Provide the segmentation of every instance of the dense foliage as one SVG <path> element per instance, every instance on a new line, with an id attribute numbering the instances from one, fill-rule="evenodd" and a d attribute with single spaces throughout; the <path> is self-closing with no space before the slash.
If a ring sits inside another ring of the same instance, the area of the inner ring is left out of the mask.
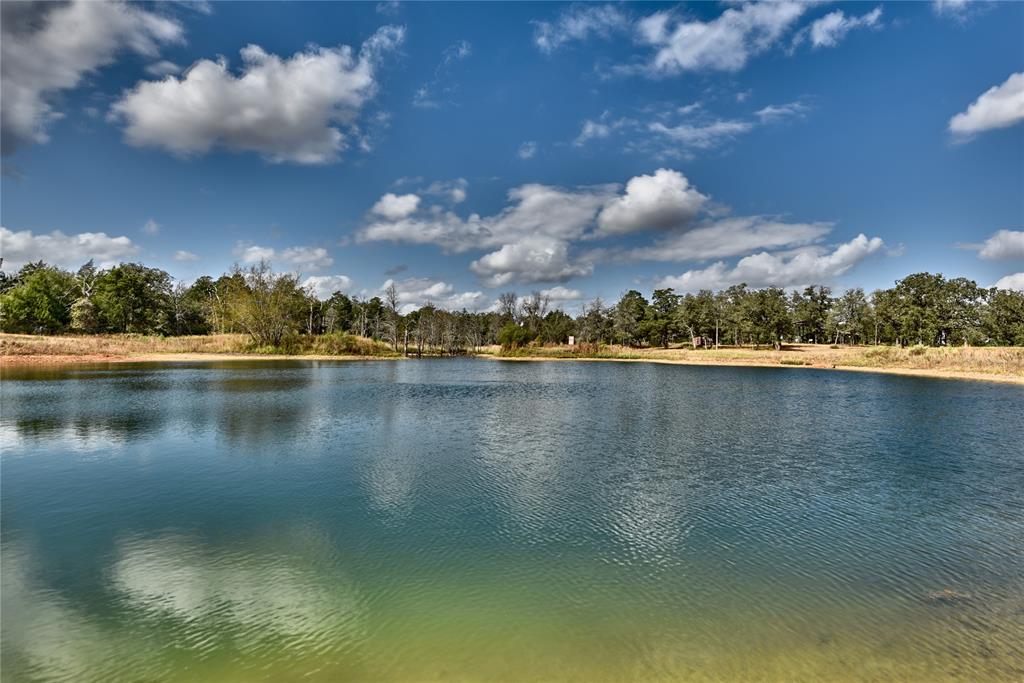
<path id="1" fill-rule="evenodd" d="M 869 295 L 855 288 L 834 297 L 829 287 L 813 286 L 789 293 L 779 288 L 748 289 L 743 283 L 718 292 L 707 290 L 681 295 L 668 288 L 654 291 L 649 302 L 640 291 L 628 290 L 615 305 L 607 306 L 599 299 L 585 305 L 575 318 L 556 308 L 539 291 L 522 298 L 511 292 L 500 295 L 493 312 L 446 311 L 429 304 L 402 315 L 399 294 L 392 285 L 382 297 L 360 298 L 337 292 L 324 301 L 303 288 L 295 275 L 273 273 L 265 262 L 245 269 L 237 267 L 216 279 L 204 275 L 188 286 L 174 282 L 165 271 L 130 262 L 99 271 L 91 261 L 73 273 L 39 262 L 27 264 L 15 274 L 0 273 L 0 325 L 4 331 L 29 333 L 104 332 L 186 335 L 233 332 L 248 334 L 255 347 L 286 348 L 299 338 L 320 337 L 326 349 L 347 334 L 376 339 L 405 354 L 440 353 L 453 354 L 492 343 L 511 349 L 537 343 L 565 344 L 572 335 L 578 343 L 665 346 L 681 342 L 708 345 L 779 345 L 788 342 L 919 345 L 1024 345 L 1024 292 L 981 288 L 971 280 L 926 273 L 914 274 Z"/>

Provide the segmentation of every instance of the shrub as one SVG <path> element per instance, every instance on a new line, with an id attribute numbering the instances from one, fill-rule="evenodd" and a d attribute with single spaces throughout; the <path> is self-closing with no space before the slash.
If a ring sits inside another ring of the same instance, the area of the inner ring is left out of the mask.
<path id="1" fill-rule="evenodd" d="M 535 339 L 536 335 L 524 327 L 521 327 L 513 323 L 508 323 L 502 328 L 497 337 L 497 341 L 501 344 L 503 350 L 508 350 L 518 348 L 529 344 Z"/>

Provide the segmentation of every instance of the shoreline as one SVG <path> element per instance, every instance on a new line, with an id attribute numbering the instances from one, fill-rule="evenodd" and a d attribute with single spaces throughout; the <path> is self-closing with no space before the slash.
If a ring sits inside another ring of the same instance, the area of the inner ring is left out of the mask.
<path id="1" fill-rule="evenodd" d="M 549 361 L 646 363 L 672 365 L 726 367 L 772 368 L 781 369 L 835 371 L 871 373 L 950 380 L 983 381 L 1010 384 L 1024 385 L 1024 376 L 1004 374 L 922 368 L 912 368 L 828 365 L 801 365 L 766 362 L 753 360 L 693 360 L 657 358 L 580 357 L 576 358 L 558 357 L 526 356 L 510 357 L 491 354 L 475 354 L 476 357 L 498 361 L 523 362 L 545 362 Z"/>
<path id="2" fill-rule="evenodd" d="M 926 368 L 914 368 L 813 364 L 789 364 L 756 359 L 682 359 L 678 358 L 509 356 L 477 352 L 467 356 L 491 361 L 526 362 L 577 361 L 592 362 L 647 363 L 669 365 L 827 370 L 868 373 L 950 380 L 980 381 L 1024 385 L 1024 376 L 1011 374 Z M 109 354 L 34 354 L 0 356 L 0 369 L 66 365 L 193 362 L 286 361 L 328 361 L 332 362 L 417 360 L 413 357 L 389 356 L 302 354 L 250 354 L 240 353 L 164 352 L 115 355 Z"/>

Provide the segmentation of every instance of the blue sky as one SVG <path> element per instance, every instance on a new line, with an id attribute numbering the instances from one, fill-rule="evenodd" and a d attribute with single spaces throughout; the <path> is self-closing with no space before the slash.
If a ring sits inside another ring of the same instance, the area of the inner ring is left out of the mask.
<path id="1" fill-rule="evenodd" d="M 322 294 L 337 288 L 366 297 L 394 279 L 408 309 L 428 300 L 449 307 L 487 308 L 499 292 L 543 290 L 570 311 L 594 295 L 614 300 L 627 289 L 723 287 L 735 282 L 792 287 L 813 283 L 879 288 L 908 273 L 926 270 L 1024 289 L 1024 3 L 533 4 L 321 3 L 4 5 L 2 234 L 5 268 L 39 257 L 71 267 L 91 257 L 102 263 L 139 259 L 187 280 L 266 257 L 280 270 L 299 270 Z"/>

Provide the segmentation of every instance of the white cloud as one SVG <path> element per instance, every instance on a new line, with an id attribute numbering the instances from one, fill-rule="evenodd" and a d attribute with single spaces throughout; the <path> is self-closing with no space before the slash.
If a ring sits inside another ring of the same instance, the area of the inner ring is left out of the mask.
<path id="1" fill-rule="evenodd" d="M 822 238 L 830 232 L 833 225 L 827 222 L 805 223 L 785 223 L 758 216 L 726 218 L 685 232 L 678 232 L 667 236 L 653 245 L 632 250 L 628 255 L 635 259 L 657 261 L 697 261 L 743 255 L 759 249 L 775 249 L 808 245 Z"/>
<path id="2" fill-rule="evenodd" d="M 970 16 L 980 9 L 991 5 L 987 3 L 974 0 L 933 0 L 932 5 L 932 9 L 936 15 L 944 18 L 951 19 L 959 23 L 965 23 Z"/>
<path id="3" fill-rule="evenodd" d="M 471 215 L 465 219 L 439 206 L 421 207 L 405 215 L 395 212 L 393 219 L 373 216 L 356 237 L 361 241 L 385 241 L 416 244 L 435 244 L 450 252 L 491 250 L 472 262 L 470 268 L 487 286 L 498 287 L 513 283 L 558 283 L 591 274 L 600 253 L 574 254 L 573 246 L 577 241 L 649 230 L 664 230 L 684 226 L 699 212 L 707 198 L 689 185 L 684 175 L 669 169 L 660 169 L 651 175 L 631 178 L 623 194 L 618 184 L 567 189 L 537 184 L 528 184 L 509 190 L 509 205 L 493 216 Z"/>
<path id="4" fill-rule="evenodd" d="M 587 40 L 591 35 L 609 37 L 613 32 L 627 30 L 630 20 L 616 5 L 572 5 L 553 22 L 535 22 L 534 41 L 537 48 L 545 54 L 550 54 L 570 42 Z"/>
<path id="5" fill-rule="evenodd" d="M 447 47 L 442 53 L 441 61 L 435 69 L 433 79 L 415 90 L 412 104 L 417 107 L 424 108 L 440 108 L 443 104 L 451 103 L 451 98 L 457 89 L 457 85 L 453 82 L 451 70 L 453 65 L 466 59 L 472 54 L 472 46 L 467 40 L 460 40 Z"/>
<path id="6" fill-rule="evenodd" d="M 998 280 L 994 286 L 999 289 L 1013 290 L 1017 291 L 1024 292 L 1024 272 L 1022 272 L 1005 276 Z"/>
<path id="7" fill-rule="evenodd" d="M 311 290 L 316 297 L 321 300 L 329 299 L 336 291 L 347 293 L 350 291 L 353 283 L 350 277 L 343 275 L 325 275 L 321 276 L 311 276 L 302 281 L 301 286 Z"/>
<path id="8" fill-rule="evenodd" d="M 573 263 L 569 257 L 569 245 L 567 241 L 540 236 L 522 237 L 514 243 L 504 245 L 499 249 L 472 262 L 469 267 L 489 287 L 501 287 L 514 283 L 526 284 L 552 282 L 563 282 L 575 277 L 589 276 L 593 270 L 593 263 Z"/>
<path id="9" fill-rule="evenodd" d="M 321 247 L 299 246 L 290 247 L 280 250 L 269 247 L 239 243 L 236 247 L 236 253 L 244 263 L 256 263 L 264 260 L 278 266 L 292 267 L 298 270 L 314 271 L 331 266 L 334 262 L 325 249 Z"/>
<path id="10" fill-rule="evenodd" d="M 667 11 L 657 12 L 637 22 L 638 40 L 657 49 L 653 60 L 643 68 L 647 74 L 657 76 L 672 75 L 687 71 L 712 70 L 737 71 L 744 67 L 750 57 L 765 51 L 774 45 L 804 13 L 809 5 L 799 2 L 770 2 L 766 3 L 750 3 L 726 9 L 720 16 L 708 22 L 680 20 L 675 13 Z"/>
<path id="11" fill-rule="evenodd" d="M 161 227 L 154 219 L 150 219 L 142 226 L 141 230 L 144 234 L 152 236 L 159 234 Z"/>
<path id="12" fill-rule="evenodd" d="M 806 105 L 798 101 L 778 105 L 769 105 L 755 112 L 755 116 L 763 123 L 767 124 L 781 121 L 791 118 L 798 118 L 804 116 L 808 109 Z"/>
<path id="13" fill-rule="evenodd" d="M 168 60 L 162 60 L 149 65 L 145 69 L 146 73 L 157 77 L 161 77 L 173 74 L 178 74 L 182 70 L 180 66 Z"/>
<path id="14" fill-rule="evenodd" d="M 27 230 L 15 232 L 0 226 L 0 255 L 3 259 L 4 269 L 9 272 L 18 269 L 26 263 L 41 260 L 53 265 L 70 268 L 78 266 L 92 258 L 102 267 L 111 266 L 138 253 L 139 249 L 127 236 L 111 237 L 104 233 L 83 233 L 67 235 L 59 231 L 37 235 Z"/>
<path id="15" fill-rule="evenodd" d="M 415 194 L 396 195 L 393 193 L 387 193 L 378 200 L 371 209 L 371 212 L 392 221 L 396 221 L 409 216 L 417 210 L 420 202 L 420 197 Z"/>
<path id="16" fill-rule="evenodd" d="M 541 295 L 548 298 L 552 304 L 557 305 L 566 303 L 579 301 L 585 298 L 584 293 L 578 289 L 568 288 L 560 285 L 551 288 L 541 290 Z"/>
<path id="17" fill-rule="evenodd" d="M 660 122 L 651 123 L 648 127 L 650 131 L 666 137 L 685 146 L 700 149 L 707 149 L 731 140 L 737 136 L 751 130 L 753 126 L 750 122 L 735 120 L 718 120 L 707 123 L 699 124 L 684 123 L 676 126 L 669 127 Z"/>
<path id="18" fill-rule="evenodd" d="M 1013 259 L 1024 259 L 1024 231 L 999 230 L 982 244 L 979 250 L 979 257 L 990 260 Z"/>
<path id="19" fill-rule="evenodd" d="M 966 140 L 984 131 L 1012 126 L 1024 120 L 1024 72 L 1018 72 L 1010 75 L 1002 84 L 992 87 L 977 98 L 965 111 L 952 117 L 949 122 L 949 131 L 960 140 Z"/>
<path id="20" fill-rule="evenodd" d="M 286 59 L 269 54 L 256 44 L 242 48 L 243 69 L 237 76 L 229 71 L 227 60 L 199 60 L 181 78 L 170 76 L 160 81 L 141 81 L 112 106 L 112 117 L 125 121 L 125 137 L 132 145 L 160 147 L 182 156 L 202 154 L 218 147 L 237 152 L 255 151 L 271 162 L 292 162 L 302 164 L 321 164 L 336 161 L 348 144 L 348 138 L 358 134 L 359 115 L 377 90 L 375 72 L 384 55 L 395 50 L 404 38 L 404 27 L 384 26 L 368 39 L 357 54 L 348 46 L 329 48 L 313 46 Z"/>
<path id="21" fill-rule="evenodd" d="M 536 154 L 537 150 L 537 143 L 534 141 L 526 141 L 520 145 L 517 151 L 517 155 L 520 159 L 525 160 L 533 158 Z"/>
<path id="22" fill-rule="evenodd" d="M 2 2 L 2 34 L 0 42 L 0 98 L 4 102 L 0 142 L 6 155 L 25 143 L 43 143 L 49 141 L 48 126 L 63 115 L 54 106 L 59 93 L 77 87 L 87 75 L 113 62 L 120 51 L 130 50 L 149 57 L 157 57 L 159 46 L 183 41 L 183 28 L 178 22 L 134 3 L 78 0 L 67 4 Z"/>
<path id="23" fill-rule="evenodd" d="M 177 250 L 173 256 L 174 260 L 179 261 L 196 261 L 200 260 L 200 256 L 192 252 L 185 250 Z"/>
<path id="24" fill-rule="evenodd" d="M 686 177 L 677 171 L 661 168 L 652 175 L 636 176 L 628 181 L 624 194 L 608 203 L 598 217 L 599 232 L 606 235 L 631 233 L 648 230 L 663 230 L 680 227 L 694 219 L 708 198 L 690 185 Z"/>
<path id="25" fill-rule="evenodd" d="M 449 181 L 435 181 L 426 187 L 422 189 L 421 194 L 437 196 L 448 199 L 454 204 L 462 203 L 467 197 L 468 181 L 463 178 L 459 178 Z"/>
<path id="26" fill-rule="evenodd" d="M 866 258 L 882 249 L 884 245 L 880 237 L 869 238 L 861 234 L 849 242 L 839 245 L 835 250 L 828 252 L 816 247 L 808 247 L 785 254 L 758 253 L 743 258 L 731 269 L 721 260 L 706 268 L 688 271 L 678 276 L 666 277 L 659 281 L 658 287 L 671 287 L 679 291 L 695 291 L 701 289 L 719 289 L 743 282 L 752 287 L 774 286 L 785 287 L 795 287 L 812 284 L 828 283 L 845 273 Z"/>
<path id="27" fill-rule="evenodd" d="M 452 284 L 429 278 L 409 278 L 399 281 L 388 279 L 382 285 L 377 295 L 382 296 L 389 286 L 394 284 L 398 297 L 400 313 L 406 314 L 429 304 L 439 308 L 456 311 L 461 310 L 479 311 L 487 307 L 488 301 L 483 292 L 477 291 L 457 292 Z"/>
<path id="28" fill-rule="evenodd" d="M 356 235 L 360 241 L 386 241 L 419 244 L 435 244 L 451 252 L 497 247 L 526 236 L 542 236 L 562 240 L 579 238 L 593 221 L 597 212 L 614 193 L 615 186 L 603 186 L 570 190 L 538 184 L 528 184 L 510 190 L 508 194 L 510 205 L 497 214 L 485 218 L 473 213 L 465 220 L 453 212 L 434 206 L 398 220 L 373 220 Z"/>
<path id="29" fill-rule="evenodd" d="M 612 130 L 610 126 L 600 122 L 589 120 L 585 120 L 582 125 L 581 131 L 573 143 L 576 146 L 584 146 L 589 140 L 607 138 L 610 134 Z"/>
<path id="30" fill-rule="evenodd" d="M 816 20 L 809 26 L 799 32 L 794 41 L 794 45 L 809 39 L 813 48 L 834 47 L 852 30 L 860 28 L 878 28 L 882 12 L 881 7 L 877 7 L 873 10 L 859 17 L 849 17 L 841 10 L 836 10 Z"/>

